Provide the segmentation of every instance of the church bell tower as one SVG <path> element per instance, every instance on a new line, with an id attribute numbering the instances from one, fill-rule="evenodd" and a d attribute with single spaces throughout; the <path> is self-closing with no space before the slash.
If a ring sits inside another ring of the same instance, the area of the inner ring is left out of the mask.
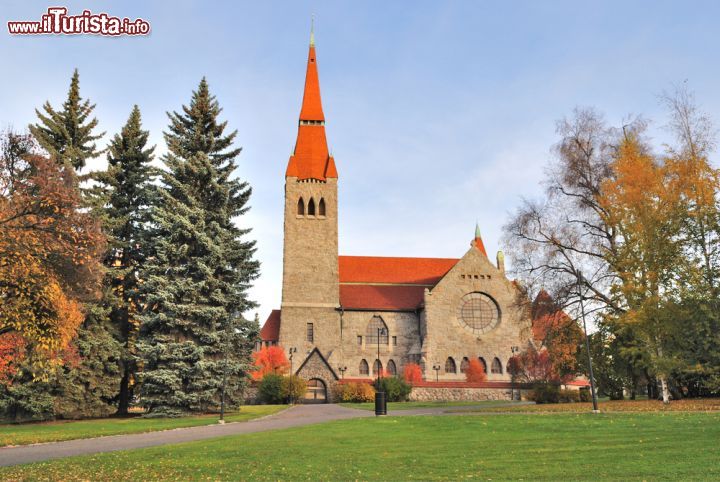
<path id="1" fill-rule="evenodd" d="M 306 331 L 312 329 L 306 324 L 315 323 L 313 329 L 324 332 L 321 319 L 335 316 L 339 301 L 338 262 L 338 175 L 333 157 L 329 153 L 325 131 L 325 120 L 321 100 L 314 36 L 311 32 L 303 99 L 299 118 L 297 139 L 288 163 L 285 178 L 284 236 L 281 340 L 283 344 L 304 342 L 313 346 L 323 338 L 316 340 Z M 328 331 L 336 328 L 328 326 Z"/>

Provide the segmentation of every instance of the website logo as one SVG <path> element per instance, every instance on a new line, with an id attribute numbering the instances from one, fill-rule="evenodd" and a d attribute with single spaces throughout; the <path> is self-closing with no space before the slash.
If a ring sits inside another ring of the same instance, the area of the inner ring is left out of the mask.
<path id="1" fill-rule="evenodd" d="M 84 10 L 80 15 L 68 15 L 67 7 L 49 7 L 39 21 L 7 21 L 8 31 L 11 35 L 77 35 L 86 34 L 108 36 L 127 36 L 148 35 L 150 31 L 150 23 L 141 18 L 133 19 L 116 17 L 103 13 L 94 14 L 89 10 Z"/>

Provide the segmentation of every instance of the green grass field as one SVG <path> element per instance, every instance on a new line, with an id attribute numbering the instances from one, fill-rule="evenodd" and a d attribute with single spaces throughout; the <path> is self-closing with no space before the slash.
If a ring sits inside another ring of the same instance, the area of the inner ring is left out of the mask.
<path id="1" fill-rule="evenodd" d="M 669 413 L 439 416 L 393 417 L 346 420 L 286 430 L 227 437 L 177 445 L 95 455 L 0 469 L 0 480 L 381 480 L 512 480 L 711 480 L 720 478 L 720 413 Z"/>
<path id="2" fill-rule="evenodd" d="M 0 425 L 0 446 L 19 445 L 113 435 L 155 431 L 217 423 L 219 416 L 214 414 L 174 418 L 142 418 L 138 417 L 124 418 L 110 418 L 89 420 Z M 282 405 L 265 405 L 263 406 L 243 406 L 240 411 L 228 413 L 225 418 L 227 422 L 237 422 L 249 420 L 279 412 L 288 406 Z"/>
<path id="3" fill-rule="evenodd" d="M 508 401 L 459 401 L 457 402 L 388 402 L 387 407 L 388 411 L 401 410 L 406 410 L 424 408 L 453 407 L 466 407 L 470 406 L 475 407 L 506 405 L 511 406 L 512 402 Z M 368 402 L 366 403 L 341 403 L 340 405 L 351 408 L 366 410 L 375 410 L 374 402 Z"/>

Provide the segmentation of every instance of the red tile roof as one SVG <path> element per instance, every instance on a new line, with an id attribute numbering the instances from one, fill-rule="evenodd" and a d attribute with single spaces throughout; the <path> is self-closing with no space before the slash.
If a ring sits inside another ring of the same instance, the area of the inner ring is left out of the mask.
<path id="1" fill-rule="evenodd" d="M 423 300 L 424 286 L 418 286 L 366 285 L 340 285 L 340 300 L 341 306 L 345 309 L 390 310 L 391 311 L 412 311 L 419 307 Z"/>
<path id="2" fill-rule="evenodd" d="M 351 256 L 339 256 L 339 277 L 341 283 L 365 283 L 369 284 L 378 283 L 428 285 L 433 286 L 460 260 L 445 258 L 411 258 L 389 257 Z"/>
<path id="3" fill-rule="evenodd" d="M 305 85 L 298 129 L 298 134 L 295 149 L 289 160 L 286 172 L 286 177 L 296 177 L 300 179 L 313 179 L 324 180 L 338 177 L 337 171 L 333 157 L 329 155 L 329 151 L 326 138 L 324 121 L 316 59 L 315 48 L 311 43 L 309 51 Z"/>
<path id="4" fill-rule="evenodd" d="M 303 99 L 300 115 L 300 120 L 314 120 L 323 121 L 325 120 L 322 106 L 316 57 L 315 47 L 311 43 L 309 50 Z"/>
<path id="5" fill-rule="evenodd" d="M 272 310 L 269 316 L 260 331 L 260 337 L 262 341 L 277 341 L 279 338 L 279 334 L 281 318 L 281 310 Z"/>

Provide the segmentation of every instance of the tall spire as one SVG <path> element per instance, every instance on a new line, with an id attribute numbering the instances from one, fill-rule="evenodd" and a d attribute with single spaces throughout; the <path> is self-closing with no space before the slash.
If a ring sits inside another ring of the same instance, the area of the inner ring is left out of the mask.
<path id="1" fill-rule="evenodd" d="M 479 223 L 476 222 L 475 233 L 475 235 L 473 241 L 471 242 L 471 246 L 476 248 L 480 251 L 487 257 L 487 254 L 481 236 L 480 228 L 479 227 Z"/>
<path id="2" fill-rule="evenodd" d="M 325 119 L 322 107 L 314 37 L 314 19 L 311 28 L 310 41 L 302 105 L 299 118 L 298 135 L 294 151 L 290 158 L 285 177 L 296 177 L 300 180 L 309 179 L 325 180 L 338 177 L 333 157 L 329 153 L 325 132 Z"/>
<path id="3" fill-rule="evenodd" d="M 310 47 L 314 47 L 315 43 L 314 34 L 314 17 L 315 19 L 314 13 L 311 17 L 311 22 L 310 41 Z"/>

